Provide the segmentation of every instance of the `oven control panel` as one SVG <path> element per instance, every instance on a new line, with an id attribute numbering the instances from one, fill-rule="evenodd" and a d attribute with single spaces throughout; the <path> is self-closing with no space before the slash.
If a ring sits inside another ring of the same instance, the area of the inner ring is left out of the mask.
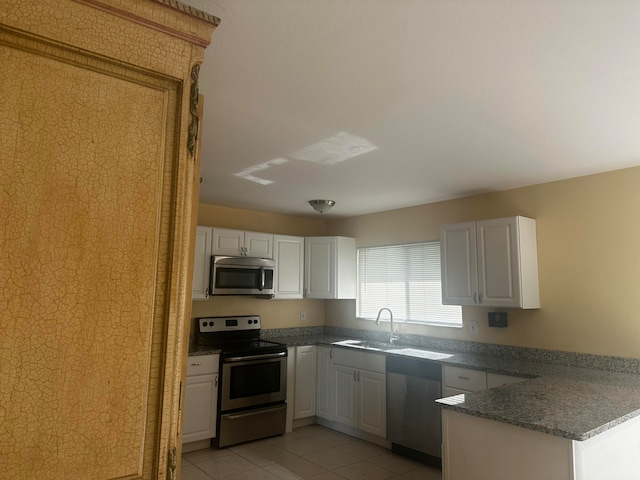
<path id="1" fill-rule="evenodd" d="M 219 317 L 198 318 L 198 327 L 200 333 L 232 331 L 249 330 L 260 330 L 261 327 L 260 316 L 256 315 L 252 316 Z"/>

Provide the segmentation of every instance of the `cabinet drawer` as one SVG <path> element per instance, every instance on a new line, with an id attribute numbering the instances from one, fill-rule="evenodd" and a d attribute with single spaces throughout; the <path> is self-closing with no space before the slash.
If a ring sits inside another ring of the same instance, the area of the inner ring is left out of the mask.
<path id="1" fill-rule="evenodd" d="M 507 375 L 491 373 L 487 373 L 487 388 L 493 388 L 499 386 L 507 385 L 520 382 L 527 380 L 526 378 Z"/>
<path id="2" fill-rule="evenodd" d="M 219 354 L 213 354 L 211 355 L 203 355 L 189 356 L 187 366 L 187 376 L 218 373 L 219 369 Z"/>
<path id="3" fill-rule="evenodd" d="M 374 372 L 385 373 L 386 369 L 385 356 L 380 354 L 369 353 L 353 350 L 341 348 L 335 348 L 333 351 L 333 363 L 358 369 L 373 371 Z"/>
<path id="4" fill-rule="evenodd" d="M 483 371 L 471 369 L 456 367 L 445 365 L 443 370 L 444 384 L 445 386 L 470 391 L 480 391 L 486 389 L 486 373 Z"/>

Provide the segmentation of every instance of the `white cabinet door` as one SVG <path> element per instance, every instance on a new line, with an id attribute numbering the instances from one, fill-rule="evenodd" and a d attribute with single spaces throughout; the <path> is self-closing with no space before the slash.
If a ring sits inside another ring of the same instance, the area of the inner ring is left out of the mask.
<path id="1" fill-rule="evenodd" d="M 216 409 L 218 385 L 218 375 L 216 374 L 191 376 L 186 378 L 183 424 L 183 431 L 182 442 L 187 443 L 216 437 Z"/>
<path id="2" fill-rule="evenodd" d="M 334 349 L 334 370 L 335 406 L 334 417 L 335 421 L 384 438 L 386 437 L 386 379 L 384 355 L 360 352 L 347 349 Z M 367 366 L 378 371 L 366 370 L 362 366 Z"/>
<path id="3" fill-rule="evenodd" d="M 233 256 L 239 256 L 243 254 L 244 244 L 244 231 L 218 228 L 213 228 L 212 247 L 212 255 Z"/>
<path id="4" fill-rule="evenodd" d="M 353 299 L 356 295 L 356 244 L 354 238 L 346 237 L 306 237 L 305 242 L 305 294 L 306 298 L 330 299 Z"/>
<path id="5" fill-rule="evenodd" d="M 294 419 L 299 419 L 316 415 L 316 346 L 298 346 L 296 350 L 295 394 L 294 405 Z"/>
<path id="6" fill-rule="evenodd" d="M 188 360 L 185 390 L 182 439 L 183 443 L 187 443 L 216 437 L 216 424 L 218 389 L 218 369 L 219 355 L 190 356 Z"/>
<path id="7" fill-rule="evenodd" d="M 334 420 L 334 407 L 335 403 L 333 399 L 334 394 L 333 389 L 333 379 L 334 373 L 332 355 L 332 349 L 327 347 L 317 346 L 317 366 L 316 389 L 316 415 L 321 418 L 328 420 Z"/>
<path id="8" fill-rule="evenodd" d="M 478 265 L 478 278 L 480 301 L 481 305 L 504 307 L 539 308 L 536 229 L 535 219 L 518 216 L 477 222 L 476 228 Z"/>
<path id="9" fill-rule="evenodd" d="M 335 397 L 334 420 L 347 426 L 358 427 L 358 420 L 357 407 L 358 409 L 357 395 L 356 369 L 340 365 L 334 365 L 334 387 Z"/>
<path id="10" fill-rule="evenodd" d="M 296 357 L 296 347 L 288 347 L 287 352 L 288 356 L 287 361 L 287 386 L 286 401 L 287 405 L 286 416 L 286 423 L 285 432 L 289 432 L 293 431 L 293 423 L 295 400 L 295 379 L 296 365 L 294 360 Z"/>
<path id="11" fill-rule="evenodd" d="M 441 234 L 442 303 L 446 305 L 475 305 L 477 301 L 477 271 L 476 248 L 476 237 L 475 222 L 442 226 Z"/>
<path id="12" fill-rule="evenodd" d="M 244 244 L 245 250 L 244 255 L 249 257 L 268 258 L 273 258 L 273 235 L 269 234 L 254 232 L 245 232 Z"/>
<path id="13" fill-rule="evenodd" d="M 210 265 L 212 238 L 212 227 L 197 226 L 196 236 L 194 262 L 193 276 L 192 299 L 197 300 L 207 299 L 209 296 L 209 283 Z"/>
<path id="14" fill-rule="evenodd" d="M 539 308 L 539 295 L 537 257 L 536 228 L 535 220 L 519 216 L 442 226 L 441 231 L 441 249 L 443 304 L 464 305 L 478 305 L 496 307 Z"/>
<path id="15" fill-rule="evenodd" d="M 273 235 L 273 257 L 276 263 L 275 270 L 275 299 L 299 299 L 303 298 L 304 245 L 304 238 L 291 236 L 277 235 Z"/>
<path id="16" fill-rule="evenodd" d="M 386 436 L 386 375 L 380 373 L 363 370 L 359 370 L 357 375 L 358 383 L 358 413 L 359 417 L 358 428 L 366 432 L 385 438 Z"/>
<path id="17" fill-rule="evenodd" d="M 273 258 L 273 235 L 264 233 L 239 231 L 238 230 L 219 228 L 213 228 L 212 251 L 212 255 L 233 256 L 244 256 L 264 258 Z"/>

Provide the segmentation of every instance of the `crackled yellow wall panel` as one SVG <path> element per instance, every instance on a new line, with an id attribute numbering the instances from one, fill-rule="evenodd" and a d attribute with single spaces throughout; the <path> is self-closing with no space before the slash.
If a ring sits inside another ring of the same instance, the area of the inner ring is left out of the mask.
<path id="1" fill-rule="evenodd" d="M 34 28 L 32 16 L 20 25 L 19 2 L 13 8 L 0 24 L 0 262 L 0 479 L 151 479 L 172 477 L 166 468 L 176 432 L 184 304 L 189 297 L 185 281 L 191 219 L 190 184 L 194 167 L 187 148 L 189 77 L 194 62 L 201 60 L 201 48 L 195 49 L 184 38 L 162 40 L 169 46 L 171 69 L 152 72 L 132 66 L 118 53 L 122 48 L 105 46 L 98 56 L 82 47 L 93 46 L 63 29 L 54 36 L 55 25 L 47 20 L 44 30 L 37 32 L 54 38 L 50 40 L 24 32 Z M 66 25 L 99 19 L 110 26 L 109 36 L 132 30 L 130 19 L 74 2 L 41 1 L 43 12 L 58 7 Z M 161 45 L 154 38 L 166 34 L 138 24 L 140 44 L 130 47 L 141 55 L 147 43 L 153 56 L 161 57 Z M 171 9 L 151 2 L 139 2 L 150 18 L 169 16 Z M 108 0 L 101 3 L 119 6 L 118 0 Z M 35 3 L 26 1 L 24 14 Z"/>
<path id="2" fill-rule="evenodd" d="M 165 124 L 164 92 L 124 80 L 2 46 L 0 62 L 16 73 L 4 78 L 0 87 L 2 124 L 10 133 L 2 150 L 9 158 L 0 164 L 0 197 L 3 237 L 0 261 L 1 293 L 7 321 L 0 328 L 0 375 L 6 380 L 0 393 L 3 407 L 0 436 L 10 436 L 19 447 L 2 453 L 4 471 L 29 465 L 29 473 L 42 478 L 94 477 L 78 451 L 95 450 L 95 468 L 114 478 L 137 472 L 146 418 L 154 305 L 154 287 L 163 157 L 163 135 Z"/>

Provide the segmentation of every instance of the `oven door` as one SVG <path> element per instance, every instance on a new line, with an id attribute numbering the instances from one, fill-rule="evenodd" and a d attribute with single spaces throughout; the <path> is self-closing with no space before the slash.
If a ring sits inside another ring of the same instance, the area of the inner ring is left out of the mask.
<path id="1" fill-rule="evenodd" d="M 222 365 L 221 403 L 220 407 L 221 411 L 226 411 L 286 401 L 286 385 L 287 351 L 277 353 L 248 355 L 224 358 Z"/>

